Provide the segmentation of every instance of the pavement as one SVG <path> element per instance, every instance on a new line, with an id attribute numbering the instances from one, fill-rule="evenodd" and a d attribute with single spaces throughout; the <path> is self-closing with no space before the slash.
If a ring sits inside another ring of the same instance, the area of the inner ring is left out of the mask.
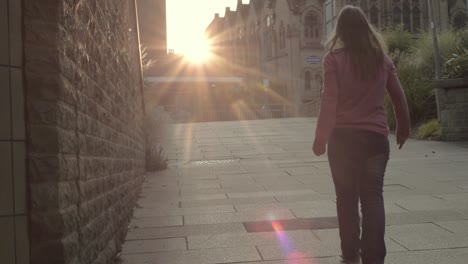
<path id="1" fill-rule="evenodd" d="M 311 150 L 316 123 L 315 118 L 290 118 L 286 119 L 204 123 L 171 125 L 165 137 L 165 148 L 170 160 L 169 170 L 147 174 L 120 257 L 123 264 L 213 264 L 217 263 L 258 264 L 328 264 L 339 263 L 340 250 L 336 216 L 334 189 L 326 157 L 315 157 Z M 384 192 L 386 211 L 387 264 L 468 264 L 468 142 L 449 143 L 445 142 L 409 140 L 402 150 L 397 149 L 394 136 L 390 136 L 392 150 L 385 180 Z"/>

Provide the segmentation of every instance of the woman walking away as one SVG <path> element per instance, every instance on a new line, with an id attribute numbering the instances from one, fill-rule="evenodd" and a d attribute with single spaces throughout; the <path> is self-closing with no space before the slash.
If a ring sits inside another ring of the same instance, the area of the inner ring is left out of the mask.
<path id="1" fill-rule="evenodd" d="M 410 125 L 407 102 L 392 61 L 385 53 L 386 49 L 381 37 L 369 23 L 360 8 L 346 5 L 339 14 L 335 32 L 327 44 L 328 52 L 324 60 L 324 88 L 313 150 L 316 155 L 324 154 L 328 143 L 328 157 L 337 199 L 337 211 L 342 254 L 342 263 L 359 263 L 361 258 L 363 264 L 383 264 L 386 253 L 384 238 L 385 230 L 385 216 L 383 196 L 383 180 L 389 156 L 388 128 L 384 106 L 385 91 L 390 96 L 397 120 L 396 142 L 401 148 L 409 136 Z M 361 204 L 362 222 L 362 235 L 361 233 L 359 213 L 359 200 Z"/>

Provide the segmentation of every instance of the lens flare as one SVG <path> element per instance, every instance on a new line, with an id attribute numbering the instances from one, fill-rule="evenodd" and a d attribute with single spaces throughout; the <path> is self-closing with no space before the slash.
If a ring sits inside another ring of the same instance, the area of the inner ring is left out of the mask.
<path id="1" fill-rule="evenodd" d="M 305 260 L 306 256 L 302 252 L 295 248 L 294 242 L 290 241 L 285 232 L 283 227 L 279 221 L 271 221 L 272 227 L 275 232 L 278 242 L 279 242 L 282 255 L 286 257 L 286 261 L 285 264 L 313 264 L 311 260 Z"/>

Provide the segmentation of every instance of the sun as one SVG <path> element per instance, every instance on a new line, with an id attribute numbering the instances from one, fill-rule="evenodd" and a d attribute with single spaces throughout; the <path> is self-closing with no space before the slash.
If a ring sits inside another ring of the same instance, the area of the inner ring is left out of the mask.
<path id="1" fill-rule="evenodd" d="M 202 37 L 201 38 L 193 39 L 189 41 L 186 41 L 185 46 L 181 51 L 185 58 L 194 63 L 203 63 L 208 62 L 212 55 L 211 50 L 211 46 L 210 42 L 206 38 Z"/>

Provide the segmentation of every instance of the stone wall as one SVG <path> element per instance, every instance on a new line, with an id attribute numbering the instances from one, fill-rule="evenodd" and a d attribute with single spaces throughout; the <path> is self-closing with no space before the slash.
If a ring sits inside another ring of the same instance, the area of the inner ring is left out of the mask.
<path id="1" fill-rule="evenodd" d="M 468 140 L 468 78 L 464 79 L 458 79 L 441 81 L 436 84 L 439 88 L 438 95 L 438 105 L 440 113 L 440 119 L 442 131 L 442 140 L 455 141 Z"/>
<path id="2" fill-rule="evenodd" d="M 142 123 L 144 112 L 142 93 L 142 81 L 135 10 L 135 2 L 130 0 L 24 0 L 25 77 L 29 163 L 31 263 L 81 263 L 111 263 L 125 235 L 127 225 L 143 179 L 145 156 Z"/>

